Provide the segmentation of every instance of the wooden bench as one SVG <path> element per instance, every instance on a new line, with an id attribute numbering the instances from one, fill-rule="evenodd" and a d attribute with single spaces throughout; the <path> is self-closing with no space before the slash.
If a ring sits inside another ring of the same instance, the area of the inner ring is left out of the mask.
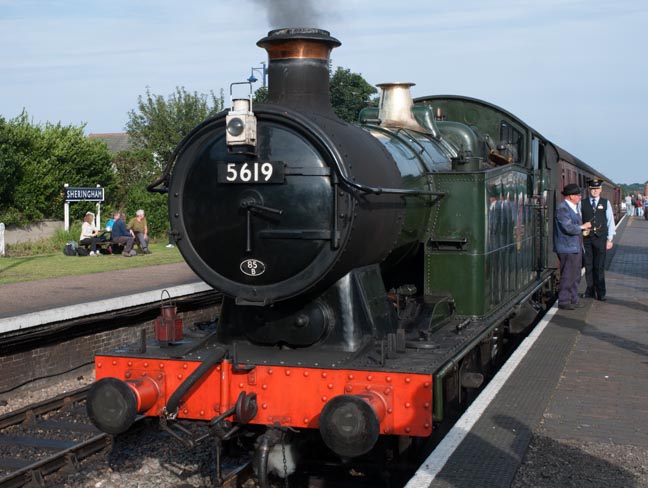
<path id="1" fill-rule="evenodd" d="M 106 254 L 120 254 L 123 249 L 123 244 L 116 243 L 111 240 L 111 233 L 108 231 L 100 231 L 98 235 L 99 238 L 104 238 L 106 239 L 96 243 L 96 247 L 98 251 L 107 250 Z M 80 244 L 79 242 L 79 246 L 85 249 L 89 252 L 91 248 L 91 244 Z M 100 253 L 105 254 L 104 251 Z"/>

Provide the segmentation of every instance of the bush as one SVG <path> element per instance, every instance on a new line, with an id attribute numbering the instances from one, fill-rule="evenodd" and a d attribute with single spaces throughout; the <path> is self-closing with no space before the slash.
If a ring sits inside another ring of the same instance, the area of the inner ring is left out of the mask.
<path id="1" fill-rule="evenodd" d="M 45 238 L 31 242 L 23 242 L 11 245 L 6 245 L 5 252 L 6 257 L 23 257 L 49 255 L 61 253 L 63 248 L 68 241 L 78 241 L 81 231 L 81 222 L 75 222 L 71 227 L 69 231 L 57 230 L 53 237 Z"/>
<path id="2" fill-rule="evenodd" d="M 142 183 L 131 186 L 126 202 L 127 223 L 131 218 L 135 217 L 135 212 L 139 209 L 144 209 L 148 225 L 150 237 L 164 238 L 168 235 L 169 225 L 168 221 L 167 196 L 157 193 L 151 193 L 146 190 L 147 183 Z"/>
<path id="3" fill-rule="evenodd" d="M 15 226 L 20 227 L 28 225 L 31 221 L 25 217 L 23 213 L 13 207 L 7 207 L 9 208 L 0 209 L 0 222 L 2 222 L 7 226 Z"/>
<path id="4" fill-rule="evenodd" d="M 36 125 L 31 122 L 27 113 L 23 111 L 22 115 L 7 121 L 0 117 L 0 173 L 2 177 L 0 184 L 0 217 L 5 224 L 14 224 L 18 225 L 59 216 L 64 200 L 63 185 L 67 183 L 71 186 L 93 186 L 98 184 L 107 189 L 112 187 L 114 179 L 114 171 L 106 144 L 100 141 L 86 138 L 83 132 L 84 127 L 65 126 L 61 124 L 46 123 L 42 125 Z M 73 218 L 82 218 L 81 208 L 70 208 Z"/>

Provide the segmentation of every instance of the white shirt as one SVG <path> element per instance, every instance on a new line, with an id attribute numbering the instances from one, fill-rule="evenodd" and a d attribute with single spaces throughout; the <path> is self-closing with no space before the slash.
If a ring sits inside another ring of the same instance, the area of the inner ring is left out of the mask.
<path id="1" fill-rule="evenodd" d="M 80 240 L 87 238 L 95 237 L 93 235 L 96 229 L 95 228 L 91 223 L 87 222 L 83 222 L 82 227 L 80 238 Z"/>
<path id="2" fill-rule="evenodd" d="M 564 201 L 566 202 L 573 211 L 579 215 L 583 215 L 581 213 L 579 204 L 575 204 L 570 201 L 571 200 L 565 199 Z"/>

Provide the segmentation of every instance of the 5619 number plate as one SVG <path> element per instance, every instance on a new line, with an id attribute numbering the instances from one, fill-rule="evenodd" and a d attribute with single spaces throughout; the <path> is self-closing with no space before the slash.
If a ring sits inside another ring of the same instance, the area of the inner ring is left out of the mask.
<path id="1" fill-rule="evenodd" d="M 277 161 L 250 161 L 246 162 L 218 162 L 217 179 L 218 183 L 241 184 L 259 184 L 284 183 L 285 179 L 284 174 L 284 163 Z"/>

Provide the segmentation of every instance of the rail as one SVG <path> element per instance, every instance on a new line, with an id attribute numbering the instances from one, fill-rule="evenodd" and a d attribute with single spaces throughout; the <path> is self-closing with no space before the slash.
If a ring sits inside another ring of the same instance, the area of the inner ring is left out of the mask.
<path id="1" fill-rule="evenodd" d="M 0 445 L 11 445 L 11 455 L 4 454 L 0 462 L 0 469 L 8 473 L 0 477 L 0 488 L 42 487 L 46 486 L 45 477 L 53 474 L 65 468 L 78 469 L 80 461 L 110 447 L 113 439 L 108 434 L 102 433 L 92 426 L 88 420 L 86 429 L 91 436 L 80 441 L 65 441 L 60 439 L 60 433 L 65 427 L 62 421 L 57 436 L 35 436 L 28 428 L 43 422 L 41 417 L 59 410 L 68 411 L 84 401 L 90 387 L 84 387 L 20 409 L 6 414 L 0 417 Z M 26 445 L 31 448 L 27 459 L 23 459 L 17 444 Z M 8 432 L 23 425 L 27 428 L 24 433 L 18 429 L 22 436 L 17 436 L 15 432 Z M 54 453 L 37 459 L 33 459 L 44 452 L 54 450 Z M 49 429 L 57 425 L 57 421 L 47 421 Z"/>

